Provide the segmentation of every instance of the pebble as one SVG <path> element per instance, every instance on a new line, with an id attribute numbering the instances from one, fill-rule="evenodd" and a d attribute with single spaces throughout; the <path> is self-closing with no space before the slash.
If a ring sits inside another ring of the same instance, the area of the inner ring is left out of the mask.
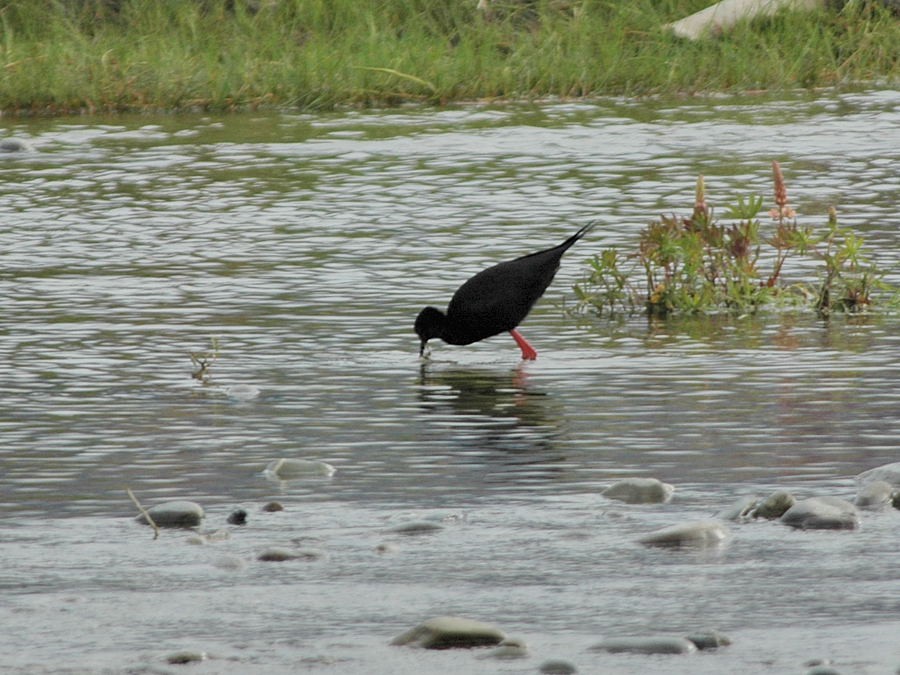
<path id="1" fill-rule="evenodd" d="M 502 631 L 490 624 L 475 620 L 452 616 L 442 616 L 430 619 L 394 638 L 390 644 L 401 646 L 406 645 L 432 649 L 465 648 L 499 645 L 506 637 Z"/>
<path id="2" fill-rule="evenodd" d="M 204 510 L 199 504 L 189 501 L 173 501 L 157 505 L 147 510 L 147 512 L 155 524 L 159 527 L 197 527 L 205 516 Z M 143 513 L 136 517 L 136 521 L 149 525 Z"/>
<path id="3" fill-rule="evenodd" d="M 602 491 L 602 495 L 608 498 L 634 504 L 643 503 L 664 503 L 670 500 L 674 491 L 674 486 L 662 482 L 654 478 L 629 478 L 619 481 Z"/>
<path id="4" fill-rule="evenodd" d="M 178 652 L 175 652 L 167 656 L 166 660 L 169 664 L 178 665 L 182 665 L 190 663 L 201 662 L 208 659 L 208 655 L 204 652 L 182 651 Z"/>
<path id="5" fill-rule="evenodd" d="M 860 508 L 876 510 L 883 508 L 892 502 L 892 500 L 895 495 L 895 488 L 888 482 L 881 480 L 876 480 L 865 484 L 858 491 L 855 501 L 855 505 Z"/>
<path id="6" fill-rule="evenodd" d="M 859 515 L 855 506 L 845 500 L 833 497 L 815 497 L 799 501 L 784 513 L 780 520 L 785 524 L 800 529 L 857 529 L 860 525 Z"/>
<path id="7" fill-rule="evenodd" d="M 724 524 L 716 520 L 707 520 L 675 525 L 652 532 L 640 538 L 639 542 L 646 545 L 668 547 L 693 547 L 700 548 L 719 546 L 727 539 L 729 533 Z"/>
<path id="8" fill-rule="evenodd" d="M 320 559 L 324 557 L 324 552 L 318 549 L 293 549 L 273 547 L 265 550 L 257 556 L 258 560 L 266 562 L 281 562 L 297 560 L 312 561 Z"/>
<path id="9" fill-rule="evenodd" d="M 539 667 L 539 672 L 544 675 L 573 675 L 577 672 L 577 668 L 571 663 L 567 661 L 558 659 L 552 659 L 543 662 Z"/>
<path id="10" fill-rule="evenodd" d="M 274 501 L 269 502 L 262 507 L 262 511 L 267 512 L 276 512 L 283 511 L 284 507 L 281 503 Z"/>
<path id="11" fill-rule="evenodd" d="M 443 525 L 427 521 L 415 521 L 402 524 L 389 529 L 388 532 L 397 534 L 410 535 L 430 534 L 444 529 Z"/>
<path id="12" fill-rule="evenodd" d="M 603 651 L 613 653 L 667 654 L 686 654 L 696 652 L 698 647 L 688 639 L 680 637 L 649 636 L 647 637 L 630 637 L 608 638 L 591 647 L 590 651 Z"/>
<path id="13" fill-rule="evenodd" d="M 242 509 L 237 509 L 228 516 L 227 521 L 229 524 L 238 525 L 245 525 L 247 521 L 247 512 Z"/>

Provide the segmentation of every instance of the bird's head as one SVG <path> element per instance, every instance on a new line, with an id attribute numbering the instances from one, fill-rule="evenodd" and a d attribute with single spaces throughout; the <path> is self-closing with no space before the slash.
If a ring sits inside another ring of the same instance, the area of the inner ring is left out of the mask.
<path id="1" fill-rule="evenodd" d="M 421 340 L 420 351 L 420 357 L 424 354 L 425 347 L 428 341 L 433 338 L 438 338 L 442 336 L 443 331 L 446 320 L 446 315 L 440 310 L 434 307 L 429 306 L 424 308 L 417 317 L 414 325 L 415 331 Z"/>

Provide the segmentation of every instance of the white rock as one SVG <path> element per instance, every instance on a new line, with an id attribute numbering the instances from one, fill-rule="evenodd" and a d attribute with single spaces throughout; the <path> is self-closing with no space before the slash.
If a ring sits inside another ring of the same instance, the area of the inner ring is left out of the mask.
<path id="1" fill-rule="evenodd" d="M 895 462 L 870 469 L 858 475 L 856 478 L 858 485 L 864 485 L 868 483 L 880 480 L 888 483 L 895 487 L 900 488 L 900 462 Z"/>
<path id="2" fill-rule="evenodd" d="M 871 509 L 880 509 L 890 504 L 894 496 L 895 490 L 894 486 L 887 482 L 882 480 L 877 480 L 864 484 L 858 492 L 854 504 L 860 508 Z"/>
<path id="3" fill-rule="evenodd" d="M 416 646 L 431 649 L 464 648 L 498 645 L 505 639 L 505 634 L 493 625 L 479 621 L 460 617 L 448 616 L 442 616 L 430 619 L 398 636 L 392 640 L 391 645 L 405 645 Z"/>
<path id="4" fill-rule="evenodd" d="M 719 546 L 724 543 L 728 536 L 729 532 L 726 526 L 719 521 L 713 520 L 686 523 L 665 528 L 650 533 L 642 537 L 637 541 L 646 545 L 668 547 L 689 547 L 702 548 Z"/>
<path id="5" fill-rule="evenodd" d="M 780 520 L 789 526 L 802 529 L 857 529 L 860 524 L 858 512 L 854 505 L 842 499 L 831 497 L 818 497 L 799 501 L 786 511 Z"/>
<path id="6" fill-rule="evenodd" d="M 674 491 L 674 486 L 662 482 L 654 478 L 628 478 L 617 482 L 600 493 L 607 498 L 614 499 L 628 503 L 664 503 L 670 500 Z"/>

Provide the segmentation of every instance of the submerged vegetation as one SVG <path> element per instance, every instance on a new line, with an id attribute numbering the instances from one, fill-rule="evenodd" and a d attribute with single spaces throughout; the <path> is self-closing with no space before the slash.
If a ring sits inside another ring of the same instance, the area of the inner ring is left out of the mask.
<path id="1" fill-rule="evenodd" d="M 884 273 L 866 257 L 861 236 L 839 225 L 835 208 L 830 208 L 827 222 L 823 228 L 800 227 L 795 210 L 790 206 L 783 174 L 778 162 L 773 162 L 775 205 L 768 213 L 773 225 L 765 227 L 758 217 L 765 201 L 761 196 L 739 197 L 723 216 L 733 222 L 723 225 L 707 201 L 703 176 L 698 179 L 693 210 L 689 216 L 662 216 L 641 231 L 637 251 L 627 256 L 612 247 L 593 257 L 588 276 L 574 288 L 578 301 L 575 311 L 592 311 L 598 314 L 645 312 L 654 317 L 723 312 L 738 314 L 752 313 L 767 305 L 811 307 L 823 317 L 836 312 L 857 313 L 865 310 L 875 303 L 875 294 L 882 291 L 893 305 L 898 294 L 883 279 Z M 804 280 L 789 282 L 784 280 L 785 264 L 790 259 L 804 260 L 816 266 L 818 278 L 814 283 Z"/>
<path id="2" fill-rule="evenodd" d="M 705 7 L 705 0 L 452 0 L 20 0 L 0 2 L 0 110 L 9 113 L 203 109 L 225 110 L 272 106 L 322 110 L 345 105 L 386 105 L 412 101 L 438 103 L 470 99 L 633 95 L 830 86 L 871 82 L 896 83 L 900 69 L 900 22 L 880 0 L 853 0 L 827 10 L 780 13 L 773 17 L 743 22 L 723 36 L 691 43 L 673 36 L 663 25 Z"/>

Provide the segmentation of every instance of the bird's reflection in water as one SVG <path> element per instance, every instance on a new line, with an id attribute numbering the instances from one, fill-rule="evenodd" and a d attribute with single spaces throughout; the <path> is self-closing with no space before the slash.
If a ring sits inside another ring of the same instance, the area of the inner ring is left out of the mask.
<path id="1" fill-rule="evenodd" d="M 516 369 L 503 371 L 469 368 L 435 369 L 432 364 L 423 363 L 420 375 L 420 405 L 426 416 L 433 441 L 451 446 L 451 450 L 458 453 L 477 453 L 481 461 L 495 465 L 498 460 L 509 469 L 519 468 L 519 479 L 536 480 L 558 479 L 566 458 L 558 448 L 558 442 L 564 432 L 562 427 L 564 418 L 562 407 L 553 397 L 536 389 L 529 383 L 527 374 L 521 365 Z M 517 480 L 514 476 L 506 475 L 504 480 Z"/>

